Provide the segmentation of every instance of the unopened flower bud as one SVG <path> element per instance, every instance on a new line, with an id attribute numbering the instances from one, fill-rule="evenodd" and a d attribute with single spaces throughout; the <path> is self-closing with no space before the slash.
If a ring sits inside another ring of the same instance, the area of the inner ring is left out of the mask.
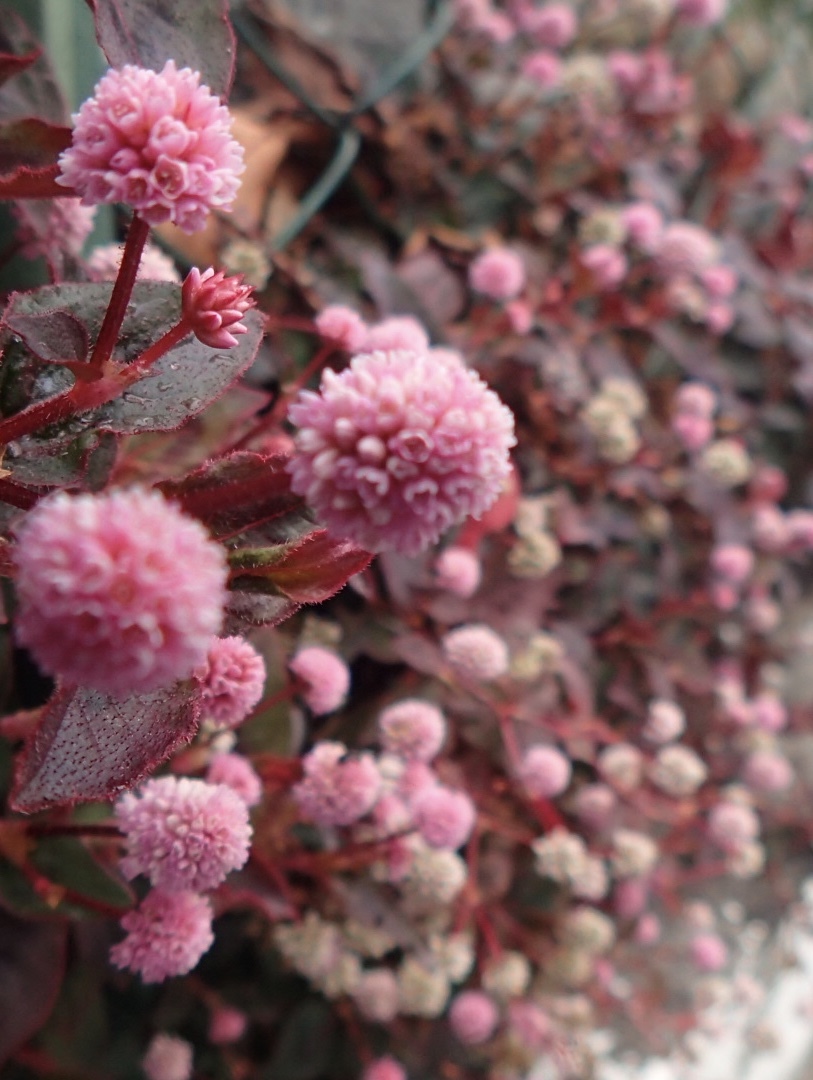
<path id="1" fill-rule="evenodd" d="M 223 272 L 210 268 L 202 272 L 194 267 L 189 273 L 182 286 L 182 306 L 183 318 L 191 327 L 199 341 L 213 348 L 220 349 L 234 347 L 238 343 L 234 335 L 246 333 L 248 328 L 240 321 L 245 314 L 254 304 L 251 286 L 243 284 L 242 275 L 229 277 Z"/>

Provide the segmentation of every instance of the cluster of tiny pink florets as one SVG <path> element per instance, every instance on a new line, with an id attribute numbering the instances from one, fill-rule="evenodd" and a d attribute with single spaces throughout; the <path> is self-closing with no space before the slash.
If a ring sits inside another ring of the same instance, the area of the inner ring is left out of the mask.
<path id="1" fill-rule="evenodd" d="M 211 642 L 205 662 L 194 672 L 202 691 L 202 714 L 220 727 L 234 728 L 242 723 L 261 699 L 266 675 L 264 659 L 249 642 L 237 635 L 224 638 L 216 638 Z"/>

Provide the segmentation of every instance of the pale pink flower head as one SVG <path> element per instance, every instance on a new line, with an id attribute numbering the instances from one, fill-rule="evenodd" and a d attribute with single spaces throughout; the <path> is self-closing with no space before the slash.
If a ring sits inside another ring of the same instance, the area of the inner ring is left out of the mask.
<path id="1" fill-rule="evenodd" d="M 499 1011 L 493 999 L 484 992 L 476 990 L 468 990 L 460 993 L 454 998 L 449 1011 L 449 1020 L 451 1028 L 457 1038 L 466 1045 L 477 1045 L 487 1041 L 494 1032 L 499 1022 Z"/>
<path id="2" fill-rule="evenodd" d="M 452 546 L 443 550 L 434 563 L 435 580 L 438 587 L 465 599 L 472 596 L 479 586 L 482 574 L 480 561 L 476 554 L 468 548 Z"/>
<path id="3" fill-rule="evenodd" d="M 549 1045 L 553 1031 L 553 1025 L 550 1016 L 538 1005 L 531 1001 L 523 999 L 517 999 L 509 1003 L 508 1010 L 508 1023 L 512 1034 L 521 1046 L 526 1046 L 538 1052 Z"/>
<path id="4" fill-rule="evenodd" d="M 700 382 L 691 381 L 682 384 L 677 391 L 675 399 L 675 407 L 678 412 L 707 419 L 713 417 L 717 407 L 717 396 L 711 388 Z"/>
<path id="5" fill-rule="evenodd" d="M 19 610 L 15 632 L 20 643 L 29 649 L 42 669 L 68 681 L 120 696 L 150 691 L 187 677 L 204 659 L 212 638 L 220 628 L 226 595 L 227 566 L 224 550 L 210 539 L 202 524 L 184 514 L 159 493 L 135 488 L 96 495 L 57 493 L 42 500 L 17 527 L 16 563 Z"/>
<path id="6" fill-rule="evenodd" d="M 475 824 L 476 814 L 473 802 L 465 792 L 455 790 L 437 784 L 423 788 L 410 802 L 414 823 L 426 843 L 434 848 L 455 851 L 467 841 Z"/>
<path id="7" fill-rule="evenodd" d="M 292 794 L 303 816 L 321 826 L 347 826 L 365 816 L 375 805 L 381 791 L 381 778 L 372 755 L 365 753 L 349 756 L 345 744 L 325 740 L 317 745 L 303 757 L 304 779 L 293 787 Z"/>
<path id="8" fill-rule="evenodd" d="M 153 885 L 167 891 L 206 891 L 217 887 L 231 871 L 241 868 L 248 858 L 252 831 L 245 802 L 228 786 L 185 777 L 165 776 L 147 781 L 137 793 L 127 793 L 120 798 L 115 807 L 116 822 L 124 835 L 127 852 L 120 863 L 126 877 L 145 874 Z"/>
<path id="9" fill-rule="evenodd" d="M 660 745 L 671 742 L 683 734 L 686 724 L 686 718 L 683 709 L 676 703 L 667 699 L 656 699 L 649 703 L 646 721 L 642 729 L 642 736 L 649 741 Z"/>
<path id="10" fill-rule="evenodd" d="M 391 316 L 368 328 L 362 344 L 358 350 L 367 353 L 382 351 L 404 350 L 422 352 L 430 347 L 429 337 L 423 325 L 413 316 Z"/>
<path id="11" fill-rule="evenodd" d="M 774 693 L 766 691 L 757 695 L 752 702 L 753 715 L 756 726 L 762 730 L 773 733 L 781 731 L 788 725 L 788 710 L 780 698 Z"/>
<path id="12" fill-rule="evenodd" d="M 292 489 L 306 499 L 318 517 L 334 534 L 350 539 L 369 551 L 395 550 L 413 556 L 435 542 L 445 530 L 471 516 L 479 517 L 495 502 L 510 471 L 509 448 L 515 443 L 512 414 L 476 373 L 455 362 L 439 364 L 429 352 L 393 351 L 358 355 L 343 372 L 324 371 L 319 394 L 304 390 L 289 411 L 290 419 L 298 428 L 295 453 L 289 466 Z"/>
<path id="13" fill-rule="evenodd" d="M 321 646 L 306 646 L 298 651 L 289 663 L 289 669 L 304 686 L 299 690 L 302 699 L 314 715 L 319 716 L 325 715 L 338 709 L 345 703 L 350 687 L 350 671 L 346 663 L 334 652 Z"/>
<path id="14" fill-rule="evenodd" d="M 575 798 L 575 813 L 588 828 L 598 829 L 606 825 L 611 819 L 618 802 L 616 794 L 608 785 L 601 783 L 592 783 L 579 788 Z"/>
<path id="15" fill-rule="evenodd" d="M 187 68 L 179 70 L 171 59 L 159 73 L 131 65 L 108 71 L 74 117 L 73 145 L 60 156 L 61 172 L 57 181 L 81 195 L 84 205 L 122 202 L 130 205 L 142 219 L 153 225 L 172 222 L 189 234 L 202 229 L 210 209 L 230 210 L 244 169 L 242 148 L 232 136 L 230 111 L 200 81 L 200 74 Z"/>
<path id="16" fill-rule="evenodd" d="M 634 93 L 640 85 L 644 74 L 644 60 L 639 54 L 626 50 L 614 50 L 607 54 L 607 68 L 621 91 L 628 94 Z M 652 204 L 642 203 L 633 205 L 650 208 L 658 214 L 658 228 L 655 236 L 659 236 L 662 228 L 662 219 L 660 214 Z M 630 230 L 630 234 L 635 242 L 645 251 L 651 251 L 649 244 L 641 244 L 634 234 L 634 230 Z M 647 230 L 649 222 L 645 222 L 642 228 Z"/>
<path id="17" fill-rule="evenodd" d="M 315 324 L 322 337 L 334 343 L 343 350 L 350 353 L 355 353 L 363 350 L 368 334 L 368 326 L 357 312 L 347 306 L 335 304 L 327 306 L 315 317 Z"/>
<path id="18" fill-rule="evenodd" d="M 691 961 L 698 970 L 704 972 L 716 972 L 725 967 L 728 961 L 728 950 L 725 944 L 718 935 L 711 933 L 702 933 L 697 935 L 691 940 L 689 951 Z"/>
<path id="19" fill-rule="evenodd" d="M 507 44 L 515 35 L 515 27 L 511 19 L 506 13 L 495 8 L 488 8 L 476 27 L 479 31 L 496 44 L 501 45 Z"/>
<path id="20" fill-rule="evenodd" d="M 446 722 L 440 709 L 429 702 L 417 699 L 405 699 L 385 708 L 378 717 L 378 724 L 382 746 L 387 751 L 409 761 L 429 762 L 435 758 L 443 743 L 446 733 Z"/>
<path id="21" fill-rule="evenodd" d="M 160 248 L 149 242 L 144 246 L 138 268 L 137 281 L 155 281 L 180 283 L 181 279 L 174 263 Z M 119 271 L 124 250 L 124 246 L 120 244 L 109 244 L 94 248 L 86 261 L 87 270 L 91 279 L 96 282 L 115 281 Z"/>
<path id="22" fill-rule="evenodd" d="M 562 61 L 557 54 L 549 50 L 537 50 L 524 57 L 521 66 L 522 76 L 544 89 L 551 89 L 560 83 L 562 75 Z"/>
<path id="23" fill-rule="evenodd" d="M 512 329 L 516 334 L 523 335 L 527 334 L 532 329 L 534 321 L 533 310 L 530 304 L 525 300 L 520 298 L 508 302 L 505 307 L 505 313 Z"/>
<path id="24" fill-rule="evenodd" d="M 760 833 L 759 819 L 752 807 L 742 803 L 724 800 L 715 805 L 709 813 L 708 822 L 709 835 L 713 842 L 724 851 L 735 851 L 758 838 Z"/>
<path id="25" fill-rule="evenodd" d="M 362 1080 L 407 1080 L 407 1074 L 405 1069 L 397 1060 L 390 1056 L 374 1059 L 364 1070 Z"/>
<path id="26" fill-rule="evenodd" d="M 199 341 L 212 348 L 221 349 L 231 348 L 238 344 L 236 335 L 247 333 L 248 327 L 240 321 L 247 311 L 255 305 L 252 286 L 243 284 L 243 275 L 226 276 L 225 272 L 209 268 L 202 273 L 195 266 L 187 276 L 182 287 L 182 316 Z"/>
<path id="27" fill-rule="evenodd" d="M 525 789 L 531 797 L 550 799 L 562 794 L 569 787 L 572 771 L 570 760 L 559 750 L 554 747 L 541 745 L 529 748 L 524 755 L 521 764 L 519 775 Z"/>
<path id="28" fill-rule="evenodd" d="M 648 253 L 653 251 L 657 246 L 662 234 L 664 225 L 662 215 L 655 205 L 644 201 L 640 201 L 626 206 L 622 211 L 621 217 L 626 229 L 629 240 L 642 251 Z"/>
<path id="29" fill-rule="evenodd" d="M 698 26 L 710 26 L 720 21 L 726 12 L 727 0 L 677 0 L 676 11 L 679 17 L 685 22 Z"/>
<path id="30" fill-rule="evenodd" d="M 709 443 L 715 434 L 715 423 L 710 417 L 697 415 L 693 413 L 679 411 L 672 418 L 672 429 L 682 445 L 687 451 L 694 452 L 699 451 Z"/>
<path id="31" fill-rule="evenodd" d="M 168 978 L 186 974 L 194 968 L 213 943 L 212 923 L 213 913 L 208 899 L 193 892 L 169 892 L 153 889 L 147 895 L 136 910 L 128 912 L 121 920 L 122 928 L 128 933 L 125 939 L 111 948 L 110 959 L 115 966 L 138 973 L 145 983 L 161 982 Z"/>
<path id="32" fill-rule="evenodd" d="M 701 280 L 709 295 L 717 299 L 726 299 L 731 297 L 736 290 L 738 280 L 736 272 L 729 266 L 723 264 L 719 264 L 710 267 L 701 274 Z"/>
<path id="33" fill-rule="evenodd" d="M 208 1039 L 214 1045 L 230 1045 L 240 1040 L 245 1033 L 248 1023 L 246 1015 L 242 1010 L 226 1005 L 219 1005 L 212 1011 L 209 1022 Z"/>
<path id="34" fill-rule="evenodd" d="M 712 550 L 710 562 L 713 571 L 722 578 L 735 585 L 739 585 L 746 581 L 753 571 L 755 559 L 752 551 L 744 545 L 733 543 L 719 544 Z"/>
<path id="35" fill-rule="evenodd" d="M 704 228 L 688 221 L 678 221 L 667 226 L 664 230 L 656 251 L 656 257 L 663 270 L 670 275 L 681 273 L 701 274 L 717 261 L 719 250 L 718 244 L 714 237 Z"/>
<path id="36" fill-rule="evenodd" d="M 451 631 L 444 635 L 441 644 L 447 660 L 456 673 L 467 679 L 480 682 L 494 680 L 507 672 L 509 665 L 509 651 L 504 639 L 485 624 L 467 624 Z"/>
<path id="37" fill-rule="evenodd" d="M 206 781 L 212 785 L 225 785 L 237 794 L 250 809 L 261 801 L 263 792 L 261 780 L 250 761 L 240 753 L 216 753 L 212 758 L 206 774 Z"/>
<path id="38" fill-rule="evenodd" d="M 581 253 L 580 257 L 582 264 L 590 273 L 597 287 L 602 290 L 611 290 L 621 283 L 625 277 L 628 269 L 627 261 L 623 253 L 617 248 L 608 244 L 594 244 L 584 249 Z"/>
<path id="39" fill-rule="evenodd" d="M 735 319 L 735 313 L 733 307 L 729 304 L 718 302 L 710 303 L 705 312 L 703 320 L 710 331 L 715 334 L 725 334 L 732 326 Z"/>
<path id="40" fill-rule="evenodd" d="M 520 8 L 519 19 L 521 27 L 542 45 L 555 49 L 562 49 L 571 43 L 576 34 L 578 24 L 576 13 L 570 5 L 558 2 L 549 2 L 537 8 L 529 4 Z"/>
<path id="41" fill-rule="evenodd" d="M 521 292 L 525 285 L 526 273 L 524 262 L 518 254 L 505 247 L 497 247 L 483 252 L 474 260 L 469 269 L 469 283 L 474 290 L 494 300 L 501 301 L 511 300 Z"/>
<path id="42" fill-rule="evenodd" d="M 813 549 L 813 512 L 801 509 L 795 509 L 788 512 L 786 520 L 791 548 L 808 551 Z"/>
<path id="43" fill-rule="evenodd" d="M 398 1012 L 399 1004 L 399 990 L 396 975 L 390 968 L 380 967 L 363 972 L 360 981 L 353 991 L 353 998 L 363 1017 L 373 1022 L 388 1023 L 394 1019 Z"/>
<path id="44" fill-rule="evenodd" d="M 202 707 L 204 716 L 224 728 L 234 728 L 242 723 L 261 699 L 266 675 L 264 660 L 254 647 L 242 637 L 232 636 L 223 638 L 216 638 L 211 642 L 205 662 L 194 672 L 202 691 Z"/>
<path id="45" fill-rule="evenodd" d="M 152 1038 L 142 1062 L 142 1068 L 148 1080 L 191 1080 L 193 1065 L 193 1049 L 190 1043 L 181 1038 L 164 1033 L 159 1033 Z"/>
<path id="46" fill-rule="evenodd" d="M 787 758 L 775 751 L 767 750 L 758 750 L 750 754 L 745 763 L 743 770 L 743 779 L 749 788 L 757 792 L 772 793 L 785 790 L 792 784 L 794 777 L 794 772 Z"/>
<path id="47" fill-rule="evenodd" d="M 42 256 L 47 259 L 57 252 L 62 252 L 75 258 L 79 257 L 86 241 L 92 230 L 96 211 L 94 207 L 84 207 L 72 196 L 54 198 L 46 201 L 47 211 L 39 214 L 31 212 L 28 200 L 15 203 L 12 208 L 14 216 L 18 220 L 17 239 L 21 246 L 21 253 L 27 258 L 32 259 Z"/>

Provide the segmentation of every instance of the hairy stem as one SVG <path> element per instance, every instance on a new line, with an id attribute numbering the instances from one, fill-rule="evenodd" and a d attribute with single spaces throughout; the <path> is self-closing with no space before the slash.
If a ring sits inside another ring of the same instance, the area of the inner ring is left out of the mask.
<path id="1" fill-rule="evenodd" d="M 110 358 L 117 341 L 130 299 L 140 263 L 142 252 L 149 233 L 149 225 L 138 216 L 134 215 L 129 228 L 121 263 L 101 329 L 90 359 L 91 366 L 100 372 Z"/>

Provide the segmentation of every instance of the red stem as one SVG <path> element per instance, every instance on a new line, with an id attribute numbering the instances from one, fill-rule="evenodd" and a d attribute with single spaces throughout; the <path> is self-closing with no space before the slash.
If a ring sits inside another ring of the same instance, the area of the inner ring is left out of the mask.
<path id="1" fill-rule="evenodd" d="M 132 219 L 126 240 L 121 263 L 104 319 L 90 359 L 90 365 L 99 372 L 111 356 L 117 341 L 130 299 L 137 274 L 143 249 L 149 234 L 149 225 L 136 214 Z"/>

